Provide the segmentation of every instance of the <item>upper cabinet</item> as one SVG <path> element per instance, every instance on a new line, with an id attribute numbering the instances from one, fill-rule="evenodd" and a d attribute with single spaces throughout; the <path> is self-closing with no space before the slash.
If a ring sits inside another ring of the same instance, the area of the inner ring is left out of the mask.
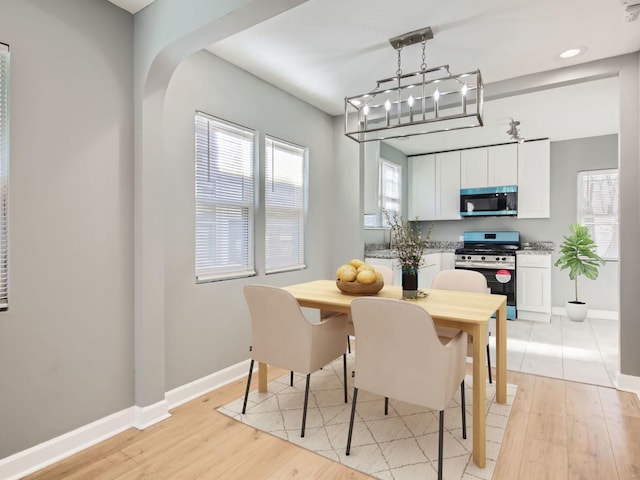
<path id="1" fill-rule="evenodd" d="M 543 140 L 526 142 L 518 145 L 518 218 L 550 218 L 550 140 Z"/>
<path id="2" fill-rule="evenodd" d="M 517 143 L 497 146 L 468 149 L 461 151 L 461 173 L 460 178 L 461 188 L 477 188 L 495 186 L 516 185 L 518 181 L 518 154 Z"/>
<path id="3" fill-rule="evenodd" d="M 421 220 L 443 220 L 460 219 L 459 210 L 460 168 L 460 151 L 418 156 L 409 158 L 409 192 L 408 219 L 413 220 L 417 218 Z"/>

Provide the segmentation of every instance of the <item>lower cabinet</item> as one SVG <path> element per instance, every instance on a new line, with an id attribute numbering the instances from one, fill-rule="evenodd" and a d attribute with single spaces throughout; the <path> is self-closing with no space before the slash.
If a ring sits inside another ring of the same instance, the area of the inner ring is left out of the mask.
<path id="1" fill-rule="evenodd" d="M 546 322 L 550 322 L 551 314 L 551 254 L 524 254 L 517 256 L 517 265 L 516 269 L 517 281 L 517 318 L 520 319 Z"/>
<path id="2" fill-rule="evenodd" d="M 441 269 L 441 253 L 435 253 L 433 254 L 428 254 L 423 256 L 423 266 L 419 269 L 418 280 L 418 288 L 425 289 L 431 288 L 432 281 L 435 276 Z"/>
<path id="3" fill-rule="evenodd" d="M 418 288 L 425 289 L 431 288 L 432 281 L 436 274 L 441 270 L 454 268 L 455 254 L 451 252 L 443 252 L 441 253 L 431 253 L 423 256 L 423 266 L 419 269 L 418 280 Z M 394 279 L 393 284 L 398 286 L 402 286 L 402 269 L 397 259 L 393 259 L 366 257 L 364 259 L 365 263 L 374 266 L 379 265 L 383 265 L 392 269 Z"/>

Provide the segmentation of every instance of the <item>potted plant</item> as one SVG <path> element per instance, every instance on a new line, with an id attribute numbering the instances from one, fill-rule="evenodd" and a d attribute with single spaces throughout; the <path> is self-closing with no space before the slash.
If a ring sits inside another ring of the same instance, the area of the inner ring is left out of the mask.
<path id="1" fill-rule="evenodd" d="M 569 278 L 575 282 L 575 300 L 567 301 L 566 306 L 567 317 L 574 321 L 583 321 L 587 315 L 587 307 L 586 303 L 578 300 L 578 276 L 583 275 L 589 279 L 594 280 L 598 277 L 599 271 L 599 266 L 604 265 L 604 261 L 596 252 L 597 246 L 591 237 L 588 228 L 579 224 L 572 224 L 570 227 L 571 235 L 567 236 L 563 236 L 564 240 L 560 247 L 560 258 L 555 262 L 555 266 L 559 266 L 561 270 L 569 268 Z"/>
<path id="2" fill-rule="evenodd" d="M 382 210 L 387 223 L 391 229 L 391 237 L 392 247 L 396 252 L 398 261 L 402 270 L 402 279 L 403 297 L 406 298 L 416 297 L 418 293 L 418 271 L 422 263 L 422 257 L 428 245 L 433 225 L 429 225 L 426 236 L 422 236 L 416 227 L 412 226 L 409 222 L 403 223 L 402 218 L 398 216 L 395 212 L 391 215 L 386 210 Z"/>

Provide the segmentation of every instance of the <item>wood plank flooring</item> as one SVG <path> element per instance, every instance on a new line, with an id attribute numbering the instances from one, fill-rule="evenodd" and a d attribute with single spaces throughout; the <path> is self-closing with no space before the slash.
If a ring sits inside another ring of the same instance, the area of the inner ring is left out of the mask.
<path id="1" fill-rule="evenodd" d="M 236 422 L 218 413 L 215 409 L 243 395 L 245 382 L 241 380 L 193 400 L 171 411 L 172 417 L 143 431 L 131 429 L 29 476 L 28 480 L 84 479 L 101 480 L 168 479 L 316 479 L 320 480 L 349 479 L 365 479 L 369 477 L 289 443 Z M 494 475 L 495 480 L 541 480 L 640 479 L 640 403 L 635 395 L 607 388 L 508 371 L 508 382 L 519 386 Z M 270 379 L 283 375 L 285 371 L 269 368 Z"/>

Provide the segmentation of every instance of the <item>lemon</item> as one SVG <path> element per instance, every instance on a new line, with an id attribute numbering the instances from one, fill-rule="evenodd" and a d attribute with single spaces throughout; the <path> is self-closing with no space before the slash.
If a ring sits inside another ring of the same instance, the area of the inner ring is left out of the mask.
<path id="1" fill-rule="evenodd" d="M 346 270 L 355 270 L 355 269 L 352 265 L 348 264 L 343 264 L 337 269 L 336 274 L 337 277 L 340 277 L 341 271 Z"/>
<path id="2" fill-rule="evenodd" d="M 364 263 L 364 262 L 358 259 L 353 259 L 348 263 L 351 265 L 355 268 L 357 268 Z"/>
<path id="3" fill-rule="evenodd" d="M 375 273 L 375 269 L 372 266 L 365 263 L 362 263 L 361 265 L 357 267 L 357 271 L 360 272 L 365 270 L 374 271 Z"/>
<path id="4" fill-rule="evenodd" d="M 376 273 L 370 270 L 363 270 L 358 273 L 356 279 L 359 283 L 367 285 L 367 284 L 371 284 L 375 282 L 377 278 Z"/>
<path id="5" fill-rule="evenodd" d="M 350 268 L 339 269 L 338 274 L 338 278 L 340 281 L 347 282 L 351 282 L 355 280 L 357 275 L 356 269 L 352 267 Z"/>

